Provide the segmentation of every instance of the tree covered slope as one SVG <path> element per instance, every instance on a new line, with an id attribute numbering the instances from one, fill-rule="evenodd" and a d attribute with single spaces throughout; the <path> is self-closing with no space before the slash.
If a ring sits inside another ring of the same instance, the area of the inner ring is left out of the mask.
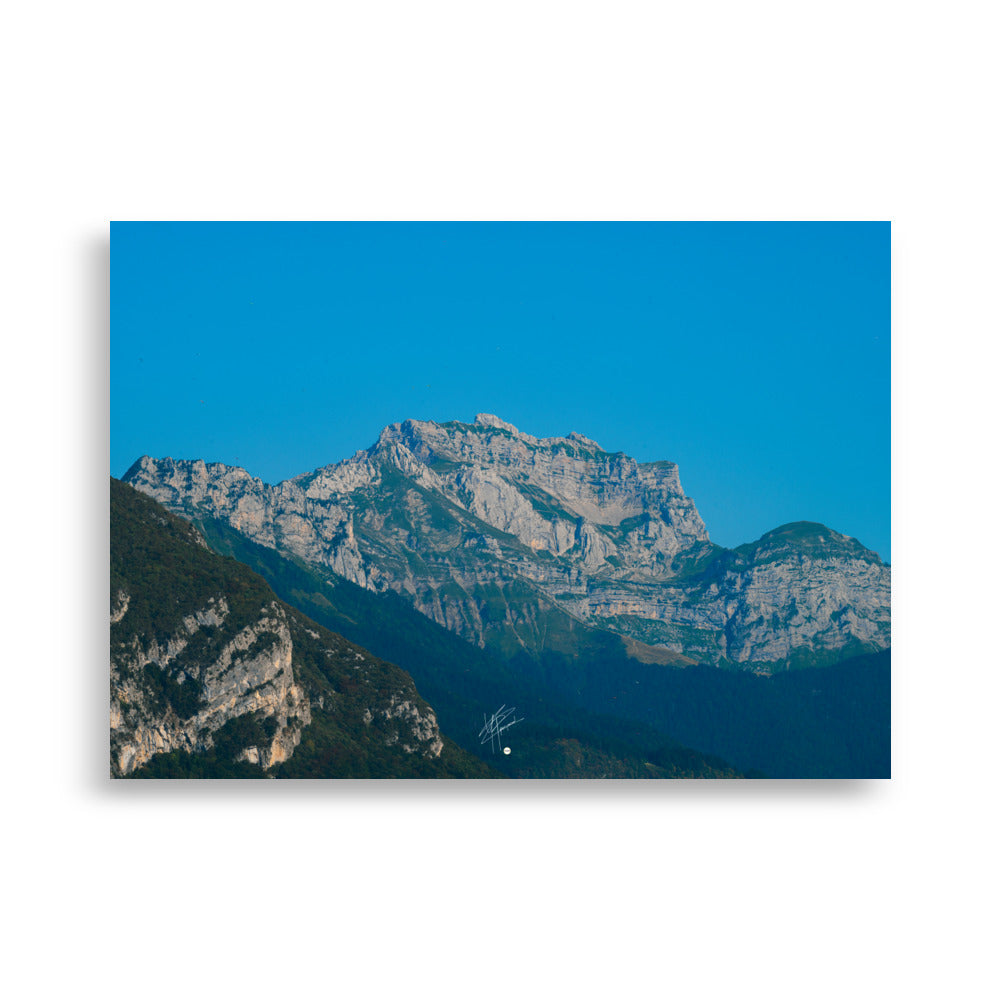
<path id="1" fill-rule="evenodd" d="M 435 714 L 405 672 L 342 638 L 281 601 L 258 575 L 237 561 L 211 552 L 193 527 L 127 485 L 111 479 L 111 771 L 117 777 L 485 777 L 493 773 L 484 762 L 461 750 L 441 733 Z"/>

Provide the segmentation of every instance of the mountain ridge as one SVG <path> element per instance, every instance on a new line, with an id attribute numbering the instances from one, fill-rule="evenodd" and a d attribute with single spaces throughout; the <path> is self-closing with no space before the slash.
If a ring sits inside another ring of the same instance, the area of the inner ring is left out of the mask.
<path id="1" fill-rule="evenodd" d="M 399 598 L 393 605 L 339 577 L 335 587 L 218 522 L 187 522 L 126 484 L 111 479 L 111 596 L 110 745 L 113 778 L 359 778 L 609 777 L 624 778 L 745 777 L 724 761 L 680 745 L 653 727 L 622 720 L 593 718 L 429 621 Z M 513 755 L 491 755 L 480 746 L 479 719 L 511 693 L 528 700 L 530 719 L 517 733 Z M 357 639 L 376 641 L 380 654 L 341 634 L 345 625 Z M 399 662 L 402 658 L 420 671 L 421 683 Z M 433 689 L 433 705 L 422 696 Z"/>
<path id="2" fill-rule="evenodd" d="M 240 562 L 213 553 L 196 528 L 122 482 L 111 479 L 111 663 L 110 680 L 111 774 L 116 777 L 177 776 L 243 777 L 298 776 L 317 766 L 328 777 L 407 776 L 497 776 L 481 761 L 462 751 L 441 733 L 435 716 L 407 674 L 305 617 L 301 612 L 279 600 L 263 580 Z"/>
<path id="3" fill-rule="evenodd" d="M 792 777 L 853 777 L 889 774 L 889 652 L 871 654 L 859 661 L 765 676 L 689 663 L 682 667 L 628 655 L 620 636 L 597 630 L 579 636 L 571 655 L 546 652 L 539 661 L 522 651 L 510 660 L 478 648 L 424 616 L 392 589 L 379 594 L 257 544 L 215 518 L 194 522 L 214 550 L 232 555 L 262 575 L 283 599 L 380 657 L 406 668 L 435 710 L 443 730 L 465 748 L 477 752 L 482 709 L 511 704 L 528 720 L 516 730 L 512 756 L 488 755 L 492 765 L 520 777 L 551 774 L 560 757 L 553 742 L 587 743 L 582 756 L 602 774 L 655 778 L 640 760 L 664 766 L 670 776 L 723 776 L 704 755 L 716 755 L 749 776 Z M 590 752 L 602 746 L 620 758 L 618 765 Z M 562 755 L 563 777 L 577 773 L 570 756 Z M 688 763 L 697 764 L 697 775 L 690 775 Z"/>
<path id="4" fill-rule="evenodd" d="M 490 414 L 478 414 L 474 423 L 405 420 L 382 429 L 375 444 L 351 457 L 269 486 L 242 469 L 218 463 L 140 457 L 124 478 L 180 514 L 219 517 L 252 539 L 322 567 L 374 591 L 396 590 L 427 616 L 483 647 L 539 653 L 577 622 L 691 658 L 763 672 L 835 660 L 841 652 L 877 651 L 889 645 L 889 567 L 859 542 L 814 522 L 792 522 L 732 550 L 713 545 L 694 503 L 684 494 L 675 462 L 639 463 L 620 452 L 609 453 L 577 431 L 563 437 L 537 438 Z"/>

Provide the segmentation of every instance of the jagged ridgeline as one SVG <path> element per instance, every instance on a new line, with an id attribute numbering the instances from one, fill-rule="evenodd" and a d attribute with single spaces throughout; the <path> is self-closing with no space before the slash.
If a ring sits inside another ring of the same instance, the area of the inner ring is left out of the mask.
<path id="1" fill-rule="evenodd" d="M 195 528 L 127 485 L 111 479 L 111 769 L 114 776 L 159 777 L 490 777 L 490 768 L 443 736 L 432 711 L 406 673 L 324 628 L 280 600 L 260 577 L 237 561 L 210 551 Z"/>
<path id="2" fill-rule="evenodd" d="M 890 638 L 890 570 L 873 551 L 823 525 L 807 522 L 782 526 L 754 543 L 731 550 L 712 544 L 696 508 L 682 489 L 676 465 L 666 461 L 642 464 L 578 434 L 539 440 L 493 416 L 480 413 L 473 424 L 408 421 L 385 428 L 375 445 L 347 460 L 270 487 L 238 467 L 143 457 L 126 473 L 126 480 L 184 516 L 217 518 L 251 540 L 377 592 L 395 591 L 428 618 L 500 656 L 577 654 L 585 626 L 616 634 L 635 657 L 677 663 L 705 662 L 763 673 L 834 663 L 846 657 L 886 649 Z"/>
<path id="3" fill-rule="evenodd" d="M 125 475 L 132 484 L 197 524 L 212 546 L 254 567 L 288 604 L 409 672 L 453 740 L 474 754 L 481 713 L 515 701 L 528 717 L 516 753 L 489 763 L 509 775 L 624 773 L 609 761 L 625 761 L 629 777 L 663 765 L 668 774 L 755 773 L 794 777 L 887 776 L 889 767 L 889 567 L 860 543 L 818 523 L 787 524 L 736 550 L 713 545 L 671 462 L 640 464 L 578 434 L 539 440 L 488 414 L 469 424 L 408 421 L 385 428 L 374 446 L 343 462 L 269 487 L 238 467 L 143 457 Z M 682 762 L 685 751 L 698 757 L 693 769 Z"/>

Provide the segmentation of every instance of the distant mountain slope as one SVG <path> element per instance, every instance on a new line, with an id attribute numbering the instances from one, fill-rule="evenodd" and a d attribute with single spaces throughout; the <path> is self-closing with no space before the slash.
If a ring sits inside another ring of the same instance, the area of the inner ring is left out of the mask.
<path id="1" fill-rule="evenodd" d="M 511 733 L 512 755 L 486 758 L 503 773 L 519 776 L 571 776 L 588 767 L 596 775 L 660 777 L 655 761 L 671 776 L 760 773 L 771 776 L 822 777 L 888 776 L 889 770 L 889 653 L 863 658 L 849 665 L 765 676 L 693 665 L 683 668 L 636 659 L 618 636 L 578 626 L 580 641 L 573 657 L 554 652 L 505 658 L 472 645 L 418 613 L 392 590 L 379 594 L 253 542 L 223 522 L 209 518 L 196 522 L 213 548 L 239 559 L 261 574 L 282 598 L 380 656 L 404 667 L 435 708 L 443 729 L 464 747 L 477 753 L 482 713 L 512 703 L 527 721 Z"/>
<path id="2" fill-rule="evenodd" d="M 613 659 L 584 665 L 574 682 L 593 698 L 602 692 L 622 717 L 632 718 L 667 733 L 678 742 L 723 759 L 742 771 L 761 772 L 772 778 L 889 778 L 891 773 L 891 653 L 887 650 L 805 670 L 795 670 L 769 676 L 699 665 L 682 669 L 633 666 Z"/>
<path id="3" fill-rule="evenodd" d="M 435 715 L 406 673 L 315 623 L 277 598 L 262 579 L 238 562 L 212 553 L 193 527 L 127 485 L 111 479 L 111 768 L 113 776 L 178 777 L 481 777 L 491 775 L 487 765 L 457 747 L 441 733 Z"/>
<path id="4" fill-rule="evenodd" d="M 344 461 L 269 487 L 240 469 L 200 461 L 142 458 L 125 474 L 129 482 L 184 516 L 217 518 L 254 541 L 377 592 L 396 591 L 424 615 L 474 643 L 505 656 L 576 653 L 582 626 L 598 627 L 686 657 L 770 674 L 791 666 L 830 663 L 850 654 L 882 650 L 889 644 L 889 567 L 857 542 L 820 525 L 785 525 L 750 545 L 729 551 L 711 543 L 696 509 L 681 487 L 676 466 L 669 462 L 640 464 L 575 433 L 563 438 L 536 438 L 491 415 L 481 413 L 472 424 L 408 421 L 385 428 L 374 446 Z"/>

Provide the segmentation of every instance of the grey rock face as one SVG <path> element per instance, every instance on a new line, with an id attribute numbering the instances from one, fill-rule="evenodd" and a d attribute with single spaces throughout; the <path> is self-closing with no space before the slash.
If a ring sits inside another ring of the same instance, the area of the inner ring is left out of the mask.
<path id="1" fill-rule="evenodd" d="M 506 651 L 549 648 L 577 622 L 593 624 L 697 659 L 724 660 L 761 670 L 799 655 L 824 655 L 846 649 L 880 649 L 889 645 L 889 568 L 860 544 L 819 525 L 787 526 L 735 551 L 713 546 L 693 502 L 684 493 L 673 462 L 638 463 L 622 453 L 609 453 L 581 434 L 539 439 L 492 415 L 480 413 L 472 424 L 407 421 L 386 427 L 373 448 L 272 487 L 231 466 L 143 457 L 125 479 L 185 517 L 216 517 L 260 544 L 291 554 L 374 591 L 392 589 L 406 596 L 423 613 L 474 642 Z"/>
<path id="2" fill-rule="evenodd" d="M 225 626 L 229 610 L 223 595 L 203 609 L 184 618 L 183 628 L 163 643 L 155 641 L 146 647 L 136 639 L 131 649 L 115 654 L 111 666 L 111 702 L 112 768 L 115 775 L 128 775 L 155 755 L 181 748 L 193 753 L 212 747 L 212 734 L 233 718 L 258 712 L 260 718 L 273 718 L 278 726 L 269 744 L 253 748 L 252 761 L 268 768 L 288 758 L 301 738 L 301 728 L 311 721 L 309 701 L 295 681 L 292 668 L 292 642 L 285 613 L 275 602 L 263 610 L 259 620 L 229 635 Z M 221 632 L 222 648 L 212 659 L 199 661 L 177 677 L 179 684 L 200 682 L 202 692 L 197 713 L 183 720 L 171 707 L 156 704 L 142 678 L 147 665 L 166 670 L 186 649 L 192 636 L 199 631 Z"/>

